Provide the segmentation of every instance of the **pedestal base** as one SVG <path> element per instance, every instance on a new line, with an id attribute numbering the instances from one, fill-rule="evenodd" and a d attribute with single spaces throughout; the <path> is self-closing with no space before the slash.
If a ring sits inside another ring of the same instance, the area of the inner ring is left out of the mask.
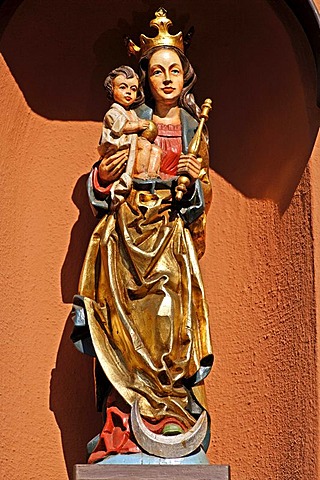
<path id="1" fill-rule="evenodd" d="M 103 465 L 74 465 L 74 480 L 161 480 L 230 480 L 229 470 L 229 466 L 223 465 L 133 465 Z"/>
<path id="2" fill-rule="evenodd" d="M 201 447 L 197 452 L 190 455 L 184 457 L 174 458 L 164 458 L 158 457 L 148 454 L 145 452 L 141 452 L 133 454 L 123 454 L 109 455 L 103 459 L 95 463 L 101 465 L 141 465 L 172 465 L 176 466 L 181 465 L 210 465 L 209 459 L 207 458 L 206 454 Z"/>

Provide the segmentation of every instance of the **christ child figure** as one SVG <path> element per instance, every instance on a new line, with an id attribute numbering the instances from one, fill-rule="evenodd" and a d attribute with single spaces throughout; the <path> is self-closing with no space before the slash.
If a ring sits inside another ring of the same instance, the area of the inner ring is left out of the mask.
<path id="1" fill-rule="evenodd" d="M 160 147 L 152 143 L 157 135 L 157 129 L 154 123 L 148 120 L 139 119 L 134 108 L 142 103 L 144 99 L 144 94 L 137 75 L 131 67 L 127 66 L 122 66 L 109 73 L 105 81 L 104 85 L 107 91 L 108 98 L 113 102 L 110 108 L 106 113 L 103 122 L 103 126 L 98 151 L 101 157 L 108 157 L 122 149 L 129 149 L 129 155 L 127 164 L 126 173 L 133 177 L 144 179 L 157 177 L 159 171 L 162 154 L 162 151 Z"/>

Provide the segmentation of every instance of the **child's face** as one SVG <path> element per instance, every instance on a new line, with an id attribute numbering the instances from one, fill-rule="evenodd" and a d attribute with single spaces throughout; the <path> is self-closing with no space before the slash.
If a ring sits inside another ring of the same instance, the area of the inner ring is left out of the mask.
<path id="1" fill-rule="evenodd" d="M 118 103 L 128 109 L 136 99 L 138 90 L 138 79 L 134 77 L 135 78 L 127 78 L 123 75 L 118 75 L 113 81 L 113 95 L 114 101 Z"/>

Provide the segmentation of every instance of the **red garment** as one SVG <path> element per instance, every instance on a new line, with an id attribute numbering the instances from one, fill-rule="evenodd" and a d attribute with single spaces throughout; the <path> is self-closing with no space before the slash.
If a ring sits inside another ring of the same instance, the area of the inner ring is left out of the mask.
<path id="1" fill-rule="evenodd" d="M 177 175 L 177 168 L 180 156 L 182 152 L 182 133 L 181 124 L 177 125 L 173 125 L 157 124 L 158 131 L 158 135 L 156 138 L 154 143 L 162 148 L 163 152 L 163 156 L 161 161 L 160 172 L 173 176 Z"/>
<path id="2" fill-rule="evenodd" d="M 114 388 L 109 395 L 107 400 L 106 413 L 106 421 L 100 436 L 98 443 L 89 458 L 87 463 L 91 464 L 101 460 L 110 454 L 138 453 L 142 451 L 134 442 L 129 420 L 131 408 L 118 393 Z M 143 420 L 148 429 L 154 433 L 161 434 L 166 424 L 171 424 L 175 423 L 185 431 L 186 427 L 178 420 L 172 417 L 168 417 L 158 421 L 151 422 L 144 419 Z"/>
<path id="3" fill-rule="evenodd" d="M 112 183 L 110 184 L 106 187 L 102 187 L 99 182 L 98 168 L 94 168 L 93 173 L 92 179 L 94 188 L 97 193 L 101 196 L 107 196 L 110 192 L 112 187 Z"/>

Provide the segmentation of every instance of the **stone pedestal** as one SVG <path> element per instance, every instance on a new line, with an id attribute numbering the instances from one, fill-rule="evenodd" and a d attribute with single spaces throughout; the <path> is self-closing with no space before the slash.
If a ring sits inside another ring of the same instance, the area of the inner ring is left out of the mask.
<path id="1" fill-rule="evenodd" d="M 230 475 L 229 466 L 223 465 L 83 465 L 79 464 L 74 466 L 74 480 L 164 480 L 230 480 Z"/>

